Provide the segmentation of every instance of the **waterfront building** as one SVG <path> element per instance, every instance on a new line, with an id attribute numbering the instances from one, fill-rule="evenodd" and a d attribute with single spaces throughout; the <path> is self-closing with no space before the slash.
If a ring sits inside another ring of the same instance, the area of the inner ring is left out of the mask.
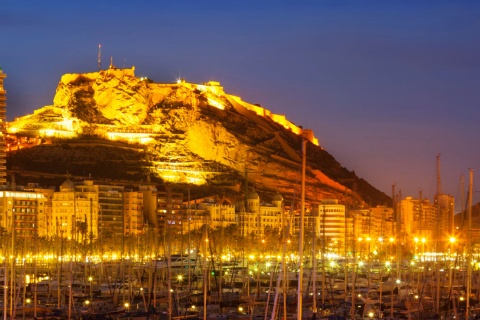
<path id="1" fill-rule="evenodd" d="M 316 229 L 319 235 L 322 239 L 325 238 L 327 242 L 326 245 L 337 248 L 343 248 L 345 244 L 345 205 L 339 203 L 338 199 L 324 199 L 318 206 L 318 217 L 316 223 Z"/>
<path id="2" fill-rule="evenodd" d="M 142 233 L 144 227 L 143 208 L 143 194 L 141 191 L 125 190 L 124 195 L 124 235 L 137 235 Z"/>
<path id="3" fill-rule="evenodd" d="M 435 202 L 438 206 L 438 223 L 439 231 L 448 235 L 452 235 L 454 231 L 454 200 L 453 196 L 446 194 L 441 194 L 435 197 Z"/>
<path id="4" fill-rule="evenodd" d="M 215 228 L 224 227 L 237 223 L 237 218 L 234 205 L 222 204 L 218 203 L 212 198 L 202 202 L 196 207 L 197 218 L 198 222 L 202 222 L 207 223 L 209 227 L 215 229 Z M 200 212 L 204 214 L 199 215 Z M 193 225 L 199 225 L 199 223 Z M 189 217 L 192 219 L 192 216 Z"/>
<path id="5" fill-rule="evenodd" d="M 352 226 L 351 229 L 353 232 L 353 237 L 356 242 L 360 238 L 364 239 L 369 238 L 372 232 L 371 217 L 371 211 L 368 209 L 354 209 L 349 212 L 351 219 Z"/>
<path id="6" fill-rule="evenodd" d="M 0 66 L 0 186 L 6 186 L 6 153 L 5 149 L 6 141 L 5 143 L 6 125 L 6 91 L 4 88 L 3 82 L 6 77 L 6 75 Z"/>
<path id="7" fill-rule="evenodd" d="M 377 240 L 381 240 L 395 237 L 395 223 L 393 215 L 393 209 L 383 205 L 379 205 L 369 209 L 370 213 L 371 232 L 370 233 L 371 237 Z"/>
<path id="8" fill-rule="evenodd" d="M 238 222 L 242 236 L 247 236 L 252 235 L 257 238 L 262 238 L 264 235 L 265 228 L 280 230 L 285 226 L 283 212 L 284 211 L 283 204 L 283 198 L 280 194 L 276 194 L 273 196 L 271 204 L 261 204 L 259 195 L 254 191 L 253 191 L 246 196 L 246 207 L 241 207 L 238 214 Z"/>
<path id="9" fill-rule="evenodd" d="M 28 183 L 28 184 L 24 191 L 28 191 L 40 193 L 44 195 L 45 200 L 43 210 L 39 210 L 37 221 L 37 235 L 40 237 L 44 237 L 48 238 L 54 235 L 52 232 L 53 225 L 52 227 L 52 203 L 53 197 L 55 190 L 54 188 L 41 188 L 38 183 Z"/>
<path id="10" fill-rule="evenodd" d="M 165 188 L 165 191 L 158 191 L 156 194 L 156 214 L 155 218 L 153 222 L 155 227 L 161 232 L 165 231 L 167 227 L 172 231 L 177 233 L 181 233 L 183 229 L 182 223 L 185 219 L 185 213 L 182 208 L 183 206 L 183 193 L 179 192 L 173 192 L 168 184 Z"/>
<path id="11" fill-rule="evenodd" d="M 94 180 L 85 180 L 83 183 L 76 186 L 76 191 L 87 194 L 94 194 L 98 200 L 98 204 L 96 207 L 93 203 L 93 215 L 97 211 L 99 230 L 100 235 L 104 235 L 108 233 L 115 237 L 120 237 L 123 235 L 124 227 L 124 199 L 123 201 L 124 186 L 106 184 L 93 181 Z"/>
<path id="12" fill-rule="evenodd" d="M 146 224 L 153 227 L 158 228 L 157 209 L 157 187 L 151 184 L 145 185 L 139 185 L 139 192 L 141 192 L 143 196 L 143 218 Z"/>
<path id="13" fill-rule="evenodd" d="M 415 199 L 411 197 L 407 197 L 400 201 L 400 212 L 402 219 L 402 229 L 403 233 L 411 238 L 417 237 L 429 239 L 431 241 L 434 236 L 434 232 L 437 225 L 437 208 L 427 199 Z"/>
<path id="14" fill-rule="evenodd" d="M 4 232 L 10 232 L 14 231 L 16 237 L 25 238 L 34 238 L 38 218 L 44 214 L 45 210 L 46 201 L 45 197 L 42 193 L 25 191 L 0 191 L 0 227 L 2 227 Z"/>
<path id="15" fill-rule="evenodd" d="M 99 217 L 99 194 L 94 189 L 85 187 L 90 186 L 91 181 L 85 181 L 86 185 L 78 188 L 69 178 L 60 187 L 60 191 L 53 194 L 52 203 L 52 211 L 51 222 L 47 223 L 48 227 L 47 232 L 48 234 L 75 240 L 80 242 L 97 238 L 99 225 L 98 221 Z"/>

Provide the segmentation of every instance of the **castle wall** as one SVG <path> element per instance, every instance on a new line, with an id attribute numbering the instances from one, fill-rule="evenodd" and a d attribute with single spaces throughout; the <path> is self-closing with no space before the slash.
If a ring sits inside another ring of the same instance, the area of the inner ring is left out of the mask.
<path id="1" fill-rule="evenodd" d="M 248 110 L 255 112 L 258 116 L 267 117 L 289 130 L 298 135 L 304 134 L 304 130 L 290 121 L 286 119 L 285 115 L 274 114 L 269 110 L 262 107 L 244 102 L 239 96 L 228 95 L 239 104 Z M 80 77 L 86 78 L 93 81 L 104 74 L 113 75 L 118 78 L 126 77 L 135 77 L 135 67 L 122 69 L 116 68 L 112 68 L 95 72 L 79 74 L 64 74 L 61 78 L 61 83 L 66 84 L 70 83 L 76 80 Z M 202 84 L 195 84 L 184 82 L 172 84 L 161 84 L 162 87 L 169 86 L 184 86 L 190 89 L 197 89 L 203 92 L 207 92 L 219 96 L 226 94 L 219 82 L 213 81 Z M 306 136 L 309 141 L 318 146 L 319 144 L 318 140 L 313 134 Z M 213 100 L 209 102 L 220 109 L 224 109 L 224 106 Z M 154 89 L 153 84 L 148 84 L 150 88 Z"/>
<path id="2" fill-rule="evenodd" d="M 285 115 L 275 114 L 270 111 L 259 106 L 249 104 L 243 101 L 240 97 L 236 96 L 231 96 L 235 101 L 247 109 L 254 112 L 258 115 L 264 117 L 269 117 L 273 121 L 281 125 L 287 129 L 298 135 L 302 135 L 303 129 L 291 122 L 286 119 Z M 318 146 L 319 144 L 318 139 L 312 134 L 306 137 L 310 142 Z"/>

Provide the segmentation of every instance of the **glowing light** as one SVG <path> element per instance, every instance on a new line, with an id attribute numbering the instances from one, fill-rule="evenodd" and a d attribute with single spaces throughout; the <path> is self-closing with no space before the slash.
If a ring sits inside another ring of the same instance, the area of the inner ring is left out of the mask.
<path id="1" fill-rule="evenodd" d="M 43 131 L 44 135 L 48 137 L 50 137 L 54 136 L 54 135 L 56 131 L 57 130 L 50 129 L 46 129 L 48 130 L 42 130 L 39 132 L 42 132 Z"/>
<path id="2" fill-rule="evenodd" d="M 139 142 L 142 144 L 147 144 L 153 141 L 153 138 L 149 137 L 143 137 L 145 138 L 140 138 Z"/>
<path id="3" fill-rule="evenodd" d="M 225 108 L 225 106 L 221 103 L 217 101 L 210 98 L 208 98 L 208 103 L 213 106 L 221 110 L 224 110 Z"/>

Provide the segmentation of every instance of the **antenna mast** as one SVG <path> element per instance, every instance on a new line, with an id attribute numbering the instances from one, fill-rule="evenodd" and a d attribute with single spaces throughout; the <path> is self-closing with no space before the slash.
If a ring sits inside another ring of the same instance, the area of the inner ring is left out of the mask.
<path id="1" fill-rule="evenodd" d="M 438 197 L 442 192 L 441 183 L 440 166 L 440 158 L 441 154 L 439 153 L 436 158 L 437 174 L 437 199 L 438 201 Z"/>
<path id="2" fill-rule="evenodd" d="M 100 72 L 101 69 L 101 44 L 99 44 L 98 47 L 98 68 Z"/>

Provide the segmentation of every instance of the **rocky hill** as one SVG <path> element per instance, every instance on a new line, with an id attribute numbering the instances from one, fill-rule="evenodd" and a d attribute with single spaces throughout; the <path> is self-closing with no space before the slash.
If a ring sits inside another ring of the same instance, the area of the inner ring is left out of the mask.
<path id="1" fill-rule="evenodd" d="M 60 80 L 53 103 L 8 124 L 8 133 L 23 138 L 25 148 L 9 153 L 7 167 L 19 176 L 34 175 L 43 177 L 68 174 L 137 182 L 149 179 L 158 183 L 167 182 L 176 185 L 195 185 L 197 189 L 223 187 L 236 191 L 240 197 L 247 184 L 267 196 L 278 191 L 287 199 L 299 198 L 301 175 L 301 153 L 302 139 L 307 139 L 306 199 L 311 204 L 318 203 L 321 199 L 336 198 L 360 205 L 365 199 L 370 204 L 390 204 L 389 197 L 337 162 L 334 157 L 321 147 L 312 133 L 288 121 L 284 115 L 279 115 L 261 107 L 244 102 L 238 97 L 226 94 L 218 82 L 194 84 L 183 81 L 173 84 L 160 84 L 134 75 L 134 69 L 116 69 L 113 65 L 110 69 L 86 74 L 65 74 Z"/>

